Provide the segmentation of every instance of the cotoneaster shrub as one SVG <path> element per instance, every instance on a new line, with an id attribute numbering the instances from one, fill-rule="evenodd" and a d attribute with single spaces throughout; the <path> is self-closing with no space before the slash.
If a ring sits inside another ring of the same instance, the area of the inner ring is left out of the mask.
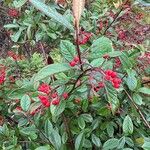
<path id="1" fill-rule="evenodd" d="M 10 37 L 14 44 L 11 50 L 7 51 L 7 58 L 0 58 L 0 148 L 5 149 L 20 150 L 24 149 L 49 150 L 91 150 L 96 149 L 109 150 L 113 149 L 124 150 L 138 150 L 142 149 L 146 150 L 150 150 L 150 118 L 149 103 L 150 88 L 144 84 L 142 79 L 145 75 L 145 71 L 141 72 L 140 66 L 142 61 L 140 58 L 148 54 L 147 49 L 141 49 L 142 45 L 135 45 L 136 43 L 125 42 L 128 37 L 124 29 L 114 32 L 115 28 L 112 23 L 123 20 L 115 18 L 116 14 L 111 13 L 112 21 L 108 21 L 105 15 L 105 10 L 97 8 L 88 12 L 89 7 L 84 10 L 79 27 L 77 13 L 81 14 L 81 6 L 83 3 L 77 6 L 74 0 L 74 12 L 75 26 L 73 26 L 73 17 L 69 8 L 65 13 L 65 9 L 56 5 L 45 5 L 42 1 L 36 0 L 30 0 L 29 3 L 25 1 L 14 2 L 9 4 L 17 8 L 9 8 L 8 15 L 14 19 L 14 23 L 5 25 L 5 28 L 10 29 L 13 33 Z M 126 1 L 116 8 L 123 11 L 132 6 Z M 39 42 L 38 48 L 42 54 L 29 51 L 36 47 Z M 53 51 L 49 53 L 46 50 L 46 44 L 50 44 Z M 107 8 L 112 8 L 116 11 L 110 4 L 105 2 L 104 5 Z M 98 18 L 106 18 L 104 22 Z M 93 5 L 100 4 L 97 0 Z M 122 47 L 127 50 L 121 50 Z M 23 46 L 26 50 L 24 52 Z"/>

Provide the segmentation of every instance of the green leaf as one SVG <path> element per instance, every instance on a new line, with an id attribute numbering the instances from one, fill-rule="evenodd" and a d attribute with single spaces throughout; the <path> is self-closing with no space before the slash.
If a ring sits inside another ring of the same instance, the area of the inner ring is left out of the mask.
<path id="1" fill-rule="evenodd" d="M 131 91 L 134 91 L 137 86 L 137 79 L 133 76 L 131 76 L 129 75 L 126 80 L 128 86 Z"/>
<path id="2" fill-rule="evenodd" d="M 98 59 L 94 59 L 90 64 L 94 67 L 99 67 L 103 64 L 104 60 L 104 58 L 96 58 Z"/>
<path id="3" fill-rule="evenodd" d="M 112 52 L 113 50 L 111 39 L 110 41 L 109 39 L 105 37 L 101 37 L 99 38 L 93 42 L 92 46 L 91 47 L 91 57 L 94 58 L 98 58 L 104 56 L 102 55 L 109 53 L 107 52 Z"/>
<path id="4" fill-rule="evenodd" d="M 128 135 L 128 134 L 132 134 L 133 132 L 133 124 L 131 119 L 130 116 L 127 115 L 124 120 L 123 125 L 123 132 Z"/>
<path id="5" fill-rule="evenodd" d="M 130 148 L 129 148 L 125 148 L 122 150 L 134 150 Z"/>
<path id="6" fill-rule="evenodd" d="M 122 55 L 120 56 L 119 57 L 123 66 L 123 67 L 126 71 L 126 69 L 131 69 L 133 67 L 133 63 L 129 58 L 127 54 L 128 53 L 122 52 Z"/>
<path id="7" fill-rule="evenodd" d="M 66 132 L 64 132 L 62 136 L 62 143 L 65 144 L 67 142 L 68 138 L 68 136 Z"/>
<path id="8" fill-rule="evenodd" d="M 45 123 L 44 130 L 47 137 L 49 137 L 53 130 L 53 126 L 51 122 L 47 119 Z"/>
<path id="9" fill-rule="evenodd" d="M 66 101 L 61 101 L 59 105 L 60 106 L 56 106 L 52 105 L 50 108 L 52 116 L 57 116 L 61 114 L 65 109 L 66 103 Z"/>
<path id="10" fill-rule="evenodd" d="M 43 68 L 35 75 L 34 79 L 35 83 L 37 81 L 39 81 L 56 73 L 63 72 L 70 70 L 71 68 L 67 63 L 64 63 L 60 64 L 52 64 L 47 66 Z"/>
<path id="11" fill-rule="evenodd" d="M 85 122 L 83 118 L 81 117 L 79 117 L 78 120 L 78 124 L 81 129 L 84 129 L 85 127 Z"/>
<path id="12" fill-rule="evenodd" d="M 109 137 L 113 137 L 114 132 L 114 128 L 112 124 L 113 123 L 109 123 L 107 126 L 107 132 L 109 136 Z"/>
<path id="13" fill-rule="evenodd" d="M 29 0 L 37 9 L 41 11 L 46 15 L 49 17 L 50 17 L 63 25 L 69 29 L 73 30 L 73 26 L 69 23 L 67 19 L 55 10 L 43 3 L 42 1 L 38 0 Z"/>
<path id="14" fill-rule="evenodd" d="M 114 115 L 119 106 L 119 100 L 117 96 L 117 92 L 114 88 L 109 85 L 108 84 L 106 88 L 105 86 L 105 88 L 107 92 L 107 96 L 108 102 L 112 105 L 112 109 L 111 110 Z"/>
<path id="15" fill-rule="evenodd" d="M 69 62 L 72 60 L 73 60 L 74 56 L 76 56 L 76 52 L 75 47 L 71 42 L 66 40 L 62 40 L 60 44 L 60 48 L 62 56 Z"/>
<path id="16" fill-rule="evenodd" d="M 92 122 L 93 121 L 93 117 L 89 114 L 83 114 L 79 117 L 81 117 L 87 122 Z"/>
<path id="17" fill-rule="evenodd" d="M 117 148 L 119 149 L 123 149 L 125 144 L 125 137 L 123 137 L 119 139 L 119 144 Z"/>
<path id="18" fill-rule="evenodd" d="M 56 130 L 52 130 L 51 134 L 49 135 L 49 139 L 53 145 L 57 150 L 60 150 L 61 146 L 61 138 L 59 134 Z"/>
<path id="19" fill-rule="evenodd" d="M 150 150 L 150 140 L 147 140 L 147 142 L 146 140 L 142 146 L 143 149 L 146 150 Z"/>
<path id="20" fill-rule="evenodd" d="M 135 93 L 133 95 L 133 99 L 136 104 L 141 105 L 143 104 L 142 98 L 139 94 Z"/>
<path id="21" fill-rule="evenodd" d="M 35 149 L 36 150 L 51 150 L 50 146 L 46 145 L 48 146 L 41 146 Z"/>
<path id="22" fill-rule="evenodd" d="M 27 1 L 28 0 L 21 0 L 17 1 L 15 0 L 13 3 L 15 7 L 15 8 L 19 8 L 23 6 Z"/>
<path id="23" fill-rule="evenodd" d="M 122 55 L 123 54 L 119 51 L 112 51 L 114 52 L 110 52 L 108 53 L 109 57 L 117 57 Z"/>
<path id="24" fill-rule="evenodd" d="M 21 27 L 17 24 L 15 23 L 13 24 L 8 24 L 4 25 L 4 28 L 10 29 L 14 28 L 18 28 Z"/>
<path id="25" fill-rule="evenodd" d="M 150 96 L 150 88 L 145 87 L 141 87 L 143 88 L 138 89 L 138 92 L 145 94 L 149 94 Z"/>
<path id="26" fill-rule="evenodd" d="M 21 127 L 20 132 L 26 135 L 29 135 L 36 132 L 36 129 L 34 125 L 30 125 L 32 126 L 22 128 Z"/>
<path id="27" fill-rule="evenodd" d="M 75 150 L 82 150 L 82 149 L 84 142 L 85 136 L 84 138 L 84 133 L 80 133 L 77 137 L 75 141 Z"/>
<path id="28" fill-rule="evenodd" d="M 18 30 L 15 34 L 11 35 L 11 40 L 14 42 L 18 42 L 19 39 L 23 30 L 24 30 L 24 28 L 20 28 L 19 31 Z"/>
<path id="29" fill-rule="evenodd" d="M 96 135 L 92 134 L 92 142 L 98 147 L 102 146 L 101 145 L 101 141 L 100 140 Z"/>
<path id="30" fill-rule="evenodd" d="M 20 105 L 21 103 L 21 107 L 24 111 L 28 111 L 29 107 L 30 107 L 31 101 L 30 97 L 26 94 L 21 98 Z"/>
<path id="31" fill-rule="evenodd" d="M 117 147 L 119 143 L 119 140 L 115 138 L 113 138 L 108 140 L 104 143 L 103 148 L 103 150 L 111 150 Z"/>

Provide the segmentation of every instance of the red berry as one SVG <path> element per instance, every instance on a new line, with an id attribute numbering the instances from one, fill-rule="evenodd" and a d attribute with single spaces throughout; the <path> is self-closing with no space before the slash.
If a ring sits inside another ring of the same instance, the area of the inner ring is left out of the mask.
<path id="1" fill-rule="evenodd" d="M 39 95 L 38 97 L 43 105 L 47 105 L 46 104 L 49 100 L 48 96 Z"/>
<path id="2" fill-rule="evenodd" d="M 51 88 L 48 84 L 44 83 L 43 83 L 39 86 L 38 91 L 48 94 L 49 94 L 51 90 Z"/>
<path id="3" fill-rule="evenodd" d="M 77 64 L 79 61 L 79 57 L 77 55 L 75 58 L 74 56 L 74 60 Z"/>
<path id="4" fill-rule="evenodd" d="M 73 67 L 77 64 L 76 63 L 74 60 L 72 61 L 68 64 L 72 67 Z"/>
<path id="5" fill-rule="evenodd" d="M 113 84 L 114 88 L 118 89 L 120 86 L 120 84 Z"/>
<path id="6" fill-rule="evenodd" d="M 57 100 L 53 100 L 52 103 L 54 105 L 59 105 L 60 101 L 59 99 L 55 99 Z"/>
<path id="7" fill-rule="evenodd" d="M 59 95 L 55 92 L 56 93 L 52 93 L 51 97 L 54 99 L 55 98 Z"/>
<path id="8" fill-rule="evenodd" d="M 18 17 L 19 15 L 19 11 L 15 9 L 9 9 L 8 11 L 8 15 L 11 17 Z"/>
<path id="9" fill-rule="evenodd" d="M 105 80 L 110 81 L 111 79 L 112 78 L 108 75 L 106 75 L 105 78 Z"/>
<path id="10" fill-rule="evenodd" d="M 106 75 L 111 76 L 111 74 L 114 72 L 111 70 L 106 70 L 105 73 Z"/>
<path id="11" fill-rule="evenodd" d="M 112 72 L 111 75 L 112 78 L 116 78 L 117 77 L 117 73 L 116 72 Z"/>
<path id="12" fill-rule="evenodd" d="M 111 81 L 115 84 L 120 84 L 121 83 L 121 79 L 117 78 L 115 78 Z"/>
<path id="13" fill-rule="evenodd" d="M 50 107 L 50 102 L 48 101 L 45 105 L 45 107 Z"/>
<path id="14" fill-rule="evenodd" d="M 63 97 L 65 100 L 68 99 L 69 96 L 68 93 L 64 92 L 66 93 L 63 93 Z"/>
<path id="15" fill-rule="evenodd" d="M 104 87 L 104 83 L 102 82 L 100 82 L 99 85 L 100 88 L 103 88 Z"/>

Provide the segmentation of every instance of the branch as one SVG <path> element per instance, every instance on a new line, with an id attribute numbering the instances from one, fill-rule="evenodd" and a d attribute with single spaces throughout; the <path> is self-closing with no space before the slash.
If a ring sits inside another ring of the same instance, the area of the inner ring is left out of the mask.
<path id="1" fill-rule="evenodd" d="M 83 71 L 83 69 L 81 57 L 81 53 L 79 45 L 79 30 L 77 26 L 75 26 L 76 30 L 75 28 L 76 32 L 75 30 L 76 38 L 76 48 L 79 59 L 80 66 L 82 71 Z"/>
<path id="2" fill-rule="evenodd" d="M 136 105 L 134 101 L 127 91 L 124 89 L 125 92 L 130 100 L 134 106 L 135 108 L 138 112 L 141 117 L 141 118 L 144 122 L 146 126 L 150 129 L 150 125 L 146 119 L 145 118 L 143 114 L 137 105 Z"/>
<path id="3" fill-rule="evenodd" d="M 121 7 L 122 8 L 118 11 L 113 20 L 107 27 L 104 32 L 103 35 L 105 35 L 108 30 L 117 19 L 120 14 L 123 10 L 125 8 Z M 122 6 L 127 4 L 129 0 L 126 0 L 126 1 Z"/>

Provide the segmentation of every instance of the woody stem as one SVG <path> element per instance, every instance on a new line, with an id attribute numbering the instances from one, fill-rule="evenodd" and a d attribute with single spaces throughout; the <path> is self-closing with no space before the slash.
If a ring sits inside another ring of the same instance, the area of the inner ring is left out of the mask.
<path id="1" fill-rule="evenodd" d="M 82 71 L 83 71 L 83 69 L 81 57 L 81 53 L 79 45 L 79 30 L 77 26 L 76 27 L 75 31 L 76 29 L 76 48 L 79 59 L 80 66 Z"/>

